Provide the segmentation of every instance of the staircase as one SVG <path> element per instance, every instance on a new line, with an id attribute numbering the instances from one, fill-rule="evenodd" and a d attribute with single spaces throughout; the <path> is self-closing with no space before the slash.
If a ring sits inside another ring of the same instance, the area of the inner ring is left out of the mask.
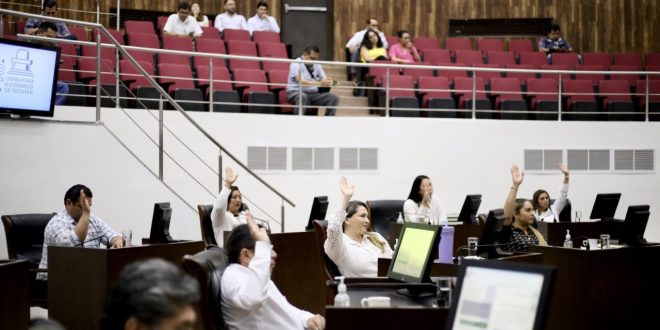
<path id="1" fill-rule="evenodd" d="M 371 116 L 368 110 L 364 109 L 351 109 L 350 107 L 368 107 L 368 101 L 367 97 L 356 97 L 352 95 L 354 86 L 353 81 L 346 80 L 346 69 L 342 66 L 324 66 L 325 73 L 331 78 L 338 81 L 338 86 L 333 88 L 332 87 L 332 92 L 340 97 L 339 106 L 336 113 L 337 116 Z"/>

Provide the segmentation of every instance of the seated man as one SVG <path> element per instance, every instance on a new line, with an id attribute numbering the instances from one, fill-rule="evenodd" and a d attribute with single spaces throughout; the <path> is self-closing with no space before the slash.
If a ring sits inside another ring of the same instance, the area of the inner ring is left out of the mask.
<path id="1" fill-rule="evenodd" d="M 240 225 L 233 230 L 225 243 L 225 249 L 227 254 L 229 265 L 224 272 L 221 282 L 222 300 L 222 309 L 227 325 L 231 329 L 325 329 L 325 319 L 320 315 L 313 315 L 306 311 L 301 310 L 290 304 L 277 288 L 270 278 L 271 273 L 275 265 L 276 254 L 265 229 L 257 226 L 252 215 L 247 213 L 247 224 Z"/>
<path id="2" fill-rule="evenodd" d="M 538 44 L 538 48 L 540 52 L 547 54 L 547 60 L 548 64 L 552 64 L 552 53 L 559 52 L 573 52 L 573 49 L 569 42 L 564 39 L 560 37 L 560 27 L 556 24 L 552 24 L 548 29 L 547 34 L 548 32 L 547 38 L 541 39 Z"/>
<path id="3" fill-rule="evenodd" d="M 135 262 L 127 265 L 119 275 L 106 297 L 103 314 L 101 321 L 101 329 L 105 330 L 126 329 L 148 329 L 175 330 L 194 329 L 196 317 L 193 305 L 200 300 L 199 284 L 195 279 L 186 274 L 172 263 L 159 259 L 150 259 Z"/>
<path id="4" fill-rule="evenodd" d="M 42 15 L 46 16 L 57 17 L 57 4 L 55 0 L 46 0 L 42 2 Z M 76 40 L 76 37 L 72 34 L 64 23 L 57 22 L 55 23 L 57 34 L 57 38 L 63 38 L 65 39 Z M 35 35 L 37 32 L 39 26 L 42 22 L 42 20 L 31 18 L 27 20 L 24 29 L 24 33 L 30 35 Z"/>
<path id="5" fill-rule="evenodd" d="M 294 104 L 298 104 L 299 99 L 302 98 L 302 104 L 306 106 L 310 105 L 327 106 L 325 116 L 334 116 L 339 102 L 339 97 L 329 92 L 321 92 L 318 87 L 326 88 L 336 83 L 326 76 L 324 71 L 320 64 L 291 63 L 288 77 L 287 94 L 287 102 Z M 305 47 L 304 54 L 296 60 L 307 60 L 315 61 L 319 60 L 320 52 L 318 47 L 314 45 Z M 306 108 L 304 114 L 312 114 Z M 299 82 L 302 87 L 302 93 L 300 93 Z M 298 109 L 294 109 L 294 113 L 298 114 Z"/>
<path id="6" fill-rule="evenodd" d="M 247 25 L 251 35 L 255 31 L 270 31 L 280 33 L 280 28 L 277 22 L 273 17 L 268 15 L 268 4 L 262 1 L 257 4 L 257 13 L 247 21 Z"/>
<path id="7" fill-rule="evenodd" d="M 224 0 L 224 6 L 225 12 L 216 16 L 214 23 L 215 28 L 216 28 L 221 32 L 225 29 L 237 29 L 248 30 L 247 24 L 244 16 L 236 13 L 236 0 Z"/>
<path id="8" fill-rule="evenodd" d="M 164 34 L 173 36 L 182 37 L 198 38 L 202 36 L 203 32 L 200 26 L 194 18 L 190 14 L 191 5 L 186 1 L 181 1 L 177 8 L 177 13 L 169 16 L 163 29 Z"/>
<path id="9" fill-rule="evenodd" d="M 44 231 L 44 240 L 41 260 L 39 265 L 39 269 L 46 269 L 48 265 L 48 245 L 61 246 L 80 246 L 92 248 L 99 248 L 101 243 L 114 248 L 123 247 L 123 240 L 121 234 L 113 230 L 100 218 L 91 213 L 92 199 L 92 193 L 89 188 L 81 184 L 77 184 L 67 190 L 64 199 L 65 209 L 56 214 L 48 223 Z M 42 272 L 37 274 L 37 279 L 43 280 L 47 280 L 47 274 Z"/>
<path id="10" fill-rule="evenodd" d="M 369 18 L 366 23 L 367 23 L 366 28 L 355 33 L 347 43 L 345 47 L 348 49 L 351 55 L 350 62 L 359 62 L 360 48 L 363 41 L 364 35 L 369 29 L 373 30 L 377 32 L 383 45 L 383 48 L 387 49 L 389 46 L 386 37 L 383 32 L 379 31 L 379 24 L 377 19 L 373 18 Z M 355 67 L 351 67 L 351 74 L 355 75 L 356 71 Z"/>

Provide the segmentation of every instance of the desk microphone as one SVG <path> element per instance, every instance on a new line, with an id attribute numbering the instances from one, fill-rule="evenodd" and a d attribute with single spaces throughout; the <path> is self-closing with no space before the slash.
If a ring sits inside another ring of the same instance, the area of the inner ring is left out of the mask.
<path id="1" fill-rule="evenodd" d="M 76 245 L 73 246 L 75 247 L 79 247 L 84 246 L 84 244 L 89 242 L 94 241 L 98 239 L 100 239 L 104 237 L 104 235 L 102 235 L 97 237 L 96 237 L 82 242 Z"/>

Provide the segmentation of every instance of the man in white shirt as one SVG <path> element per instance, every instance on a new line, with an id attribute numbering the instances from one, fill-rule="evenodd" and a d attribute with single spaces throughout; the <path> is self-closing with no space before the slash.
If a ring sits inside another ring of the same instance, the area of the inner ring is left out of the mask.
<path id="1" fill-rule="evenodd" d="M 265 229 L 257 226 L 253 217 L 248 212 L 247 219 L 247 224 L 240 225 L 233 230 L 225 243 L 225 248 L 228 258 L 229 265 L 223 273 L 221 282 L 222 300 L 222 310 L 227 326 L 232 329 L 306 329 L 321 330 L 325 328 L 325 318 L 320 315 L 314 315 L 306 311 L 301 310 L 290 304 L 277 288 L 270 278 L 271 272 L 275 265 L 276 254 Z"/>
<path id="2" fill-rule="evenodd" d="M 251 35 L 255 31 L 270 31 L 280 33 L 280 28 L 277 22 L 273 17 L 268 15 L 268 4 L 262 1 L 257 4 L 257 13 L 247 21 L 247 25 Z"/>
<path id="3" fill-rule="evenodd" d="M 163 29 L 164 34 L 172 36 L 198 38 L 204 33 L 201 28 L 194 18 L 190 14 L 191 5 L 186 1 L 181 1 L 178 6 L 177 13 L 170 15 Z"/>
<path id="4" fill-rule="evenodd" d="M 371 29 L 377 32 L 383 44 L 383 47 L 387 49 L 389 45 L 388 44 L 384 33 L 379 30 L 379 24 L 377 19 L 373 18 L 369 18 L 366 23 L 367 23 L 366 28 L 355 33 L 345 46 L 349 51 L 351 55 L 350 62 L 358 62 L 359 58 L 359 50 L 365 34 L 367 30 Z M 355 67 L 351 67 L 351 73 L 354 74 L 356 73 Z"/>
<path id="5" fill-rule="evenodd" d="M 225 12 L 216 16 L 214 23 L 215 28 L 216 28 L 221 32 L 225 29 L 236 29 L 249 30 L 244 16 L 236 13 L 236 0 L 224 0 L 224 6 Z"/>

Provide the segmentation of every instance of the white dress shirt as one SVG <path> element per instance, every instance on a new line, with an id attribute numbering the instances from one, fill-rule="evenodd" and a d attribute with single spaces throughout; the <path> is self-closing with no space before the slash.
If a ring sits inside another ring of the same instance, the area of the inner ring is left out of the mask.
<path id="1" fill-rule="evenodd" d="M 188 35 L 192 32 L 194 37 L 202 36 L 203 32 L 198 22 L 191 16 L 187 17 L 186 21 L 180 21 L 178 14 L 173 14 L 169 16 L 163 29 L 167 33 L 179 35 Z"/>
<path id="2" fill-rule="evenodd" d="M 268 16 L 263 20 L 258 14 L 248 19 L 247 23 L 248 29 L 251 35 L 255 31 L 270 31 L 280 33 L 280 28 L 277 22 L 272 16 Z"/>
<path id="3" fill-rule="evenodd" d="M 246 224 L 247 221 L 243 212 L 240 213 L 238 217 L 227 211 L 227 205 L 231 190 L 227 188 L 223 185 L 222 189 L 218 197 L 214 203 L 211 215 L 213 228 L 216 241 L 219 247 L 224 247 L 224 232 L 233 230 L 233 229 L 241 224 Z"/>
<path id="4" fill-rule="evenodd" d="M 221 31 L 221 32 L 225 29 L 235 29 L 248 30 L 247 24 L 244 16 L 238 14 L 230 15 L 225 12 L 221 14 L 216 16 L 214 23 L 214 27 Z"/>
<path id="5" fill-rule="evenodd" d="M 308 320 L 315 315 L 297 308 L 289 303 L 277 288 L 270 278 L 270 271 L 272 244 L 261 241 L 256 241 L 254 255 L 247 267 L 236 263 L 229 265 L 223 273 L 221 282 L 222 298 L 222 309 L 226 324 L 231 329 L 304 329 Z"/>
<path id="6" fill-rule="evenodd" d="M 367 29 L 365 29 L 355 33 L 351 39 L 350 39 L 346 45 L 346 48 L 356 47 L 360 47 Z M 388 48 L 388 44 L 385 36 L 383 32 L 378 32 L 378 34 L 383 44 L 383 48 Z"/>
<path id="7" fill-rule="evenodd" d="M 363 235 L 361 242 L 357 242 L 342 232 L 342 224 L 347 215 L 345 209 L 338 209 L 335 214 L 328 222 L 327 233 L 327 237 L 324 243 L 324 250 L 329 257 L 337 266 L 342 275 L 349 277 L 377 277 L 378 258 L 391 258 L 393 254 L 391 247 L 381 235 L 375 232 L 369 233 L 377 238 L 376 239 L 384 244 L 384 250 L 382 250 L 370 241 L 367 234 Z"/>
<path id="8" fill-rule="evenodd" d="M 415 201 L 409 199 L 405 201 L 403 206 L 404 218 L 406 222 L 421 223 L 429 224 L 429 222 L 434 225 L 440 225 L 445 223 L 447 217 L 440 204 L 438 197 L 432 193 L 430 207 L 418 205 Z"/>
<path id="9" fill-rule="evenodd" d="M 568 184 L 561 184 L 559 191 L 560 192 L 559 196 L 555 201 L 545 212 L 541 213 L 537 210 L 535 210 L 535 217 L 537 221 L 544 222 L 555 222 L 555 218 L 559 222 L 559 215 L 566 205 L 567 200 Z"/>

